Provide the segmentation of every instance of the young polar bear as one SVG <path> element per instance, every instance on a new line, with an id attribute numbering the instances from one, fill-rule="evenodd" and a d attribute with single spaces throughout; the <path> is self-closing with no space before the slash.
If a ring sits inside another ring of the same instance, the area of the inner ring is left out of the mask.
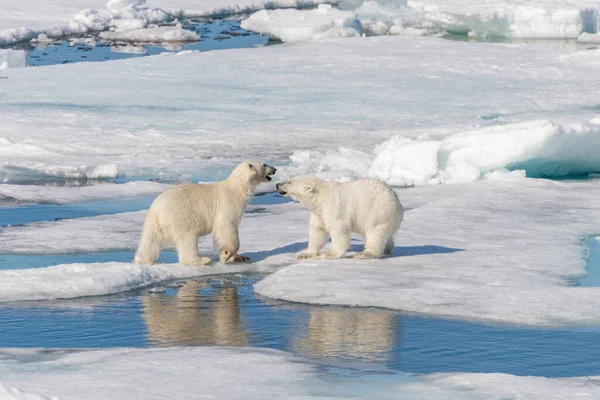
<path id="1" fill-rule="evenodd" d="M 238 255 L 239 243 L 238 229 L 247 205 L 261 182 L 269 182 L 276 169 L 258 161 L 247 161 L 237 166 L 226 180 L 213 184 L 182 184 L 165 191 L 154 200 L 147 214 L 140 243 L 134 261 L 138 264 L 155 264 L 162 247 L 169 245 L 175 245 L 180 263 L 188 265 L 205 265 L 210 263 L 211 259 L 207 257 L 200 257 L 198 251 L 198 240 L 200 236 L 212 234 L 217 249 L 221 251 L 220 258 L 221 263 L 229 261 L 236 262 L 248 261 L 248 258 Z"/>
<path id="2" fill-rule="evenodd" d="M 363 251 L 354 255 L 354 258 L 364 259 L 381 258 L 382 254 L 390 254 L 394 248 L 393 235 L 399 228 L 403 218 L 403 208 L 395 192 L 382 182 L 369 179 L 341 183 L 326 181 L 310 176 L 299 176 L 277 184 L 276 187 L 280 194 L 298 201 L 310 208 L 309 241 L 307 250 L 296 255 L 299 259 L 318 257 L 338 259 L 343 257 L 350 246 L 352 233 L 357 233 L 366 237 L 366 243 Z M 329 253 L 319 254 L 320 249 L 325 245 L 330 235 L 332 239 L 332 245 Z"/>

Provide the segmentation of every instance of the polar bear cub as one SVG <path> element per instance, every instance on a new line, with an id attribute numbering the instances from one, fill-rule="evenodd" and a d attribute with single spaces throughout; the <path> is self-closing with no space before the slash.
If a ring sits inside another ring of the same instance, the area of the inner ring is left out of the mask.
<path id="1" fill-rule="evenodd" d="M 399 228 L 403 218 L 403 208 L 395 192 L 382 182 L 370 179 L 358 180 L 344 183 L 332 182 L 309 176 L 299 176 L 277 184 L 276 187 L 281 195 L 291 197 L 310 208 L 309 239 L 308 248 L 297 255 L 298 259 L 320 257 L 338 259 L 344 256 L 351 244 L 351 233 L 357 233 L 366 237 L 365 249 L 353 257 L 362 259 L 379 258 L 384 254 L 390 254 L 394 248 L 393 235 Z M 319 254 L 320 250 L 325 244 L 331 235 L 332 243 L 329 253 Z"/>
<path id="2" fill-rule="evenodd" d="M 229 261 L 235 262 L 248 261 L 248 258 L 238 255 L 239 245 L 238 229 L 247 205 L 261 182 L 269 182 L 276 169 L 258 161 L 247 161 L 237 166 L 226 180 L 213 184 L 182 184 L 165 191 L 154 200 L 147 214 L 140 243 L 134 261 L 138 264 L 151 264 L 155 263 L 162 248 L 167 245 L 175 245 L 180 263 L 188 265 L 206 265 L 212 261 L 209 257 L 200 257 L 198 251 L 198 240 L 200 236 L 212 234 L 217 249 L 221 251 L 220 259 L 223 263 Z"/>

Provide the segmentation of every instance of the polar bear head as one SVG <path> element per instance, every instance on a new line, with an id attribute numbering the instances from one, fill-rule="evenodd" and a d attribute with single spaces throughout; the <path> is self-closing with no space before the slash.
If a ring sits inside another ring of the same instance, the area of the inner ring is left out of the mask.
<path id="1" fill-rule="evenodd" d="M 313 203 L 317 196 L 319 187 L 322 185 L 323 181 L 318 178 L 310 176 L 298 176 L 279 183 L 275 186 L 280 194 L 291 198 L 301 203 L 309 206 Z"/>
<path id="2" fill-rule="evenodd" d="M 276 173 L 276 169 L 257 160 L 249 160 L 251 161 L 246 161 L 238 165 L 232 172 L 230 176 L 233 179 L 238 182 L 248 183 L 252 185 L 257 185 L 264 182 L 269 182 L 272 180 L 271 176 Z"/>

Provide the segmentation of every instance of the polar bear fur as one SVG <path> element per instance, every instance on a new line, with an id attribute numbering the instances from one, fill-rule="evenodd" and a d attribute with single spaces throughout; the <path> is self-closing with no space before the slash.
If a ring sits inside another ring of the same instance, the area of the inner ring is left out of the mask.
<path id="1" fill-rule="evenodd" d="M 213 184 L 182 184 L 165 191 L 154 200 L 147 214 L 140 243 L 134 261 L 138 264 L 155 264 L 162 248 L 167 245 L 175 245 L 180 263 L 188 265 L 206 265 L 212 261 L 209 257 L 200 257 L 198 251 L 198 240 L 200 236 L 212 234 L 217 249 L 221 251 L 220 262 L 231 262 L 248 261 L 247 257 L 238 256 L 239 242 L 238 229 L 247 205 L 260 183 L 270 181 L 276 169 L 257 161 L 247 161 L 237 166 L 226 180 Z"/>
<path id="2" fill-rule="evenodd" d="M 342 183 L 326 181 L 310 176 L 299 176 L 277 184 L 276 186 L 281 195 L 287 196 L 305 205 L 310 209 L 309 238 L 308 248 L 297 255 L 298 259 L 320 257 L 338 259 L 344 256 L 351 244 L 351 233 L 362 234 L 366 239 L 365 247 L 362 252 L 355 254 L 354 258 L 364 259 L 381 258 L 383 254 L 390 254 L 394 248 L 393 235 L 399 228 L 403 218 L 403 208 L 395 192 L 384 183 L 376 180 L 366 179 Z M 319 252 L 330 236 L 333 241 L 329 253 L 321 254 Z"/>

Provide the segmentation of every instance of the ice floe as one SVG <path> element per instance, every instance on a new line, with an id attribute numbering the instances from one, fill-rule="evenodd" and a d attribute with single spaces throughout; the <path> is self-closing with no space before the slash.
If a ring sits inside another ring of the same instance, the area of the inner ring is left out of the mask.
<path id="1" fill-rule="evenodd" d="M 177 27 L 158 27 L 141 29 L 121 30 L 105 32 L 100 32 L 99 37 L 100 39 L 109 40 L 114 40 L 130 42 L 182 42 L 199 41 L 200 37 L 193 32 L 176 26 Z"/>
<path id="2" fill-rule="evenodd" d="M 394 186 L 411 186 L 429 184 L 473 182 L 482 178 L 488 179 L 528 177 L 565 177 L 586 175 L 600 170 L 600 159 L 595 150 L 600 147 L 600 126 L 591 122 L 587 124 L 571 124 L 559 125 L 547 120 L 539 120 L 512 124 L 500 125 L 472 130 L 448 136 L 441 140 L 433 140 L 427 135 L 414 139 L 401 136 L 396 136 L 379 145 L 370 153 L 345 148 L 326 152 L 297 151 L 290 157 L 291 165 L 280 169 L 282 179 L 290 175 L 313 174 L 335 180 L 345 180 L 368 177 L 382 180 Z M 514 170 L 509 176 L 505 173 Z"/>
<path id="3" fill-rule="evenodd" d="M 152 182 L 139 181 L 122 184 L 98 184 L 80 187 L 76 186 L 56 186 L 22 185 L 0 184 L 0 200 L 16 200 L 20 202 L 28 202 L 44 204 L 65 204 L 114 199 L 119 200 L 130 199 L 152 195 L 156 195 L 171 187 L 171 185 Z"/>
<path id="4" fill-rule="evenodd" d="M 509 45 L 466 43 L 423 37 L 387 36 L 230 51 L 197 53 L 125 60 L 114 63 L 82 63 L 42 69 L 30 68 L 3 70 L 0 123 L 3 128 L 0 149 L 5 165 L 0 165 L 0 176 L 10 164 L 34 169 L 53 166 L 118 165 L 118 173 L 128 176 L 194 175 L 221 168 L 226 171 L 233 163 L 248 158 L 265 158 L 283 165 L 295 150 L 329 151 L 343 146 L 367 153 L 396 135 L 421 143 L 426 133 L 433 142 L 462 132 L 487 133 L 478 129 L 507 124 L 545 120 L 548 128 L 535 128 L 536 136 L 545 135 L 550 140 L 554 129 L 572 131 L 577 123 L 587 127 L 598 114 L 595 105 L 600 103 L 600 82 L 588 79 L 596 73 L 600 53 L 594 50 L 577 52 Z M 594 141 L 593 125 L 583 137 Z M 510 133 L 490 135 L 486 137 L 508 137 Z M 514 133 L 515 140 L 532 143 Z M 390 149 L 399 143 L 389 142 Z M 265 140 L 278 146 L 266 145 Z"/>
<path id="5" fill-rule="evenodd" d="M 558 1 L 554 0 L 529 0 L 525 1 L 515 0 L 494 1 L 490 0 L 478 1 L 471 0 L 467 1 L 409 0 L 406 5 L 422 13 L 425 19 L 438 25 L 451 32 L 468 34 L 472 36 L 489 37 L 530 38 L 568 38 L 575 39 L 583 32 L 595 33 L 598 29 L 598 12 L 600 7 L 596 1 L 584 0 Z"/>
<path id="6" fill-rule="evenodd" d="M 200 2 L 187 0 L 168 1 L 151 1 L 153 7 L 146 6 L 146 0 L 79 0 L 75 1 L 59 0 L 51 0 L 44 3 L 44 10 L 40 10 L 37 4 L 15 0 L 5 0 L 2 5 L 2 14 L 0 14 L 0 45 L 8 45 L 41 37 L 54 38 L 105 31 L 111 27 L 135 26 L 134 30 L 144 28 L 149 24 L 159 24 L 168 23 L 178 18 L 223 15 L 244 12 L 250 12 L 268 8 L 313 6 L 329 0 L 234 0 L 204 0 Z M 176 40 L 175 37 L 182 37 L 183 33 L 179 32 L 177 36 L 172 32 L 167 37 L 168 41 Z M 156 32 L 144 32 L 148 35 L 153 34 L 157 41 L 164 37 Z M 170 7 L 168 12 L 161 7 Z M 143 33 L 136 33 L 137 38 Z"/>
<path id="7" fill-rule="evenodd" d="M 137 265 L 129 263 L 114 263 L 69 264 L 40 268 L 0 271 L 0 302 L 27 301 L 72 298 L 112 294 L 140 288 L 167 281 L 215 274 L 245 272 L 266 272 L 273 270 L 266 267 L 257 266 L 250 264 L 226 265 L 195 267 L 174 264 L 156 265 Z"/>
<path id="8" fill-rule="evenodd" d="M 600 188 L 596 182 L 572 183 L 525 179 L 517 182 L 497 180 L 484 181 L 473 184 L 415 188 L 398 191 L 400 199 L 409 210 L 396 239 L 396 248 L 392 257 L 378 261 L 364 262 L 349 259 L 339 262 L 324 260 L 308 260 L 280 270 L 255 285 L 257 292 L 265 296 L 306 303 L 383 307 L 447 317 L 474 319 L 505 323 L 533 325 L 596 324 L 600 322 L 597 312 L 599 288 L 570 287 L 571 279 L 585 275 L 585 236 L 595 234 L 600 223 L 600 215 L 595 204 Z"/>
<path id="9" fill-rule="evenodd" d="M 560 182 L 530 179 L 491 179 L 463 185 L 425 186 L 397 191 L 408 212 L 396 239 L 396 248 L 392 256 L 381 260 L 363 261 L 348 259 L 339 261 L 317 260 L 296 261 L 294 254 L 306 247 L 307 238 L 308 212 L 298 204 L 251 207 L 240 228 L 241 252 L 252 259 L 256 268 L 276 271 L 254 286 L 257 292 L 264 296 L 305 303 L 374 306 L 445 317 L 473 319 L 502 323 L 545 326 L 600 323 L 597 310 L 600 305 L 600 288 L 570 286 L 574 279 L 585 275 L 585 237 L 594 235 L 600 222 L 600 214 L 595 206 L 600 190 L 597 182 Z M 24 254 L 92 252 L 136 249 L 145 212 L 134 212 L 114 215 L 39 223 L 5 228 L 0 231 L 0 253 L 19 253 Z M 209 237 L 200 240 L 200 253 L 211 254 L 212 243 Z M 30 287 L 20 285 L 13 297 L 30 296 Z M 208 273 L 220 273 L 219 266 L 205 268 Z M 44 269 L 26 271 L 33 277 L 43 273 Z M 360 250 L 360 241 L 354 241 L 351 252 Z M 89 289 L 80 291 L 74 282 L 71 289 L 79 295 Z M 10 286 L 12 278 L 6 276 L 0 281 Z M 65 274 L 65 279 L 70 278 L 77 282 L 78 277 Z"/>
<path id="10" fill-rule="evenodd" d="M 26 66 L 25 52 L 22 50 L 0 49 L 0 70 L 2 69 L 22 67 Z"/>
<path id="11" fill-rule="evenodd" d="M 139 397 L 150 400 L 171 399 L 175 392 L 178 399 L 196 399 L 200 395 L 207 399 L 329 399 L 333 398 L 385 400 L 401 397 L 410 400 L 446 399 L 451 400 L 499 400 L 508 398 L 549 399 L 571 398 L 575 392 L 580 398 L 594 398 L 600 395 L 598 377 L 554 378 L 526 377 L 502 374 L 437 374 L 418 376 L 394 372 L 380 373 L 324 368 L 308 360 L 278 350 L 220 347 L 190 347 L 186 348 L 86 350 L 80 351 L 3 349 L 0 370 L 3 388 L 10 394 L 22 395 L 27 391 L 31 397 L 7 397 L 11 400 L 59 398 L 63 400 L 79 399 L 84 392 L 89 400 Z"/>
<path id="12" fill-rule="evenodd" d="M 6 183 L 38 182 L 62 180 L 76 180 L 80 181 L 91 180 L 97 180 L 115 178 L 118 176 L 118 167 L 116 164 L 94 165 L 48 165 L 41 162 L 33 164 L 22 165 L 18 162 L 12 163 L 6 162 L 0 168 L 0 178 Z M 31 145 L 11 142 L 0 137 L 0 154 L 10 154 L 11 156 L 28 155 L 34 155 L 43 159 L 44 156 L 52 156 L 54 154 L 39 147 Z"/>
<path id="13" fill-rule="evenodd" d="M 295 42 L 333 38 L 359 36 L 363 33 L 361 24 L 353 13 L 334 9 L 328 4 L 321 4 L 316 10 L 302 11 L 288 9 L 282 10 L 262 10 L 242 21 L 241 28 L 271 35 L 280 39 L 285 42 Z"/>
<path id="14" fill-rule="evenodd" d="M 599 27 L 598 14 L 600 7 L 597 3 L 587 0 L 578 0 L 566 2 L 538 0 L 522 1 L 515 0 L 497 1 L 450 1 L 428 0 L 391 1 L 379 0 L 355 1 L 349 0 L 340 2 L 341 9 L 347 14 L 329 15 L 330 23 L 344 15 L 358 20 L 355 24 L 361 24 L 368 35 L 421 35 L 460 34 L 473 38 L 542 39 L 576 39 L 581 34 L 595 34 Z M 327 16 L 316 16 L 311 10 L 296 10 L 285 13 L 262 11 L 252 16 L 244 22 L 249 29 L 269 33 L 280 38 L 284 41 L 294 41 L 314 39 L 324 35 L 323 29 L 310 31 L 307 27 L 323 26 Z"/>

